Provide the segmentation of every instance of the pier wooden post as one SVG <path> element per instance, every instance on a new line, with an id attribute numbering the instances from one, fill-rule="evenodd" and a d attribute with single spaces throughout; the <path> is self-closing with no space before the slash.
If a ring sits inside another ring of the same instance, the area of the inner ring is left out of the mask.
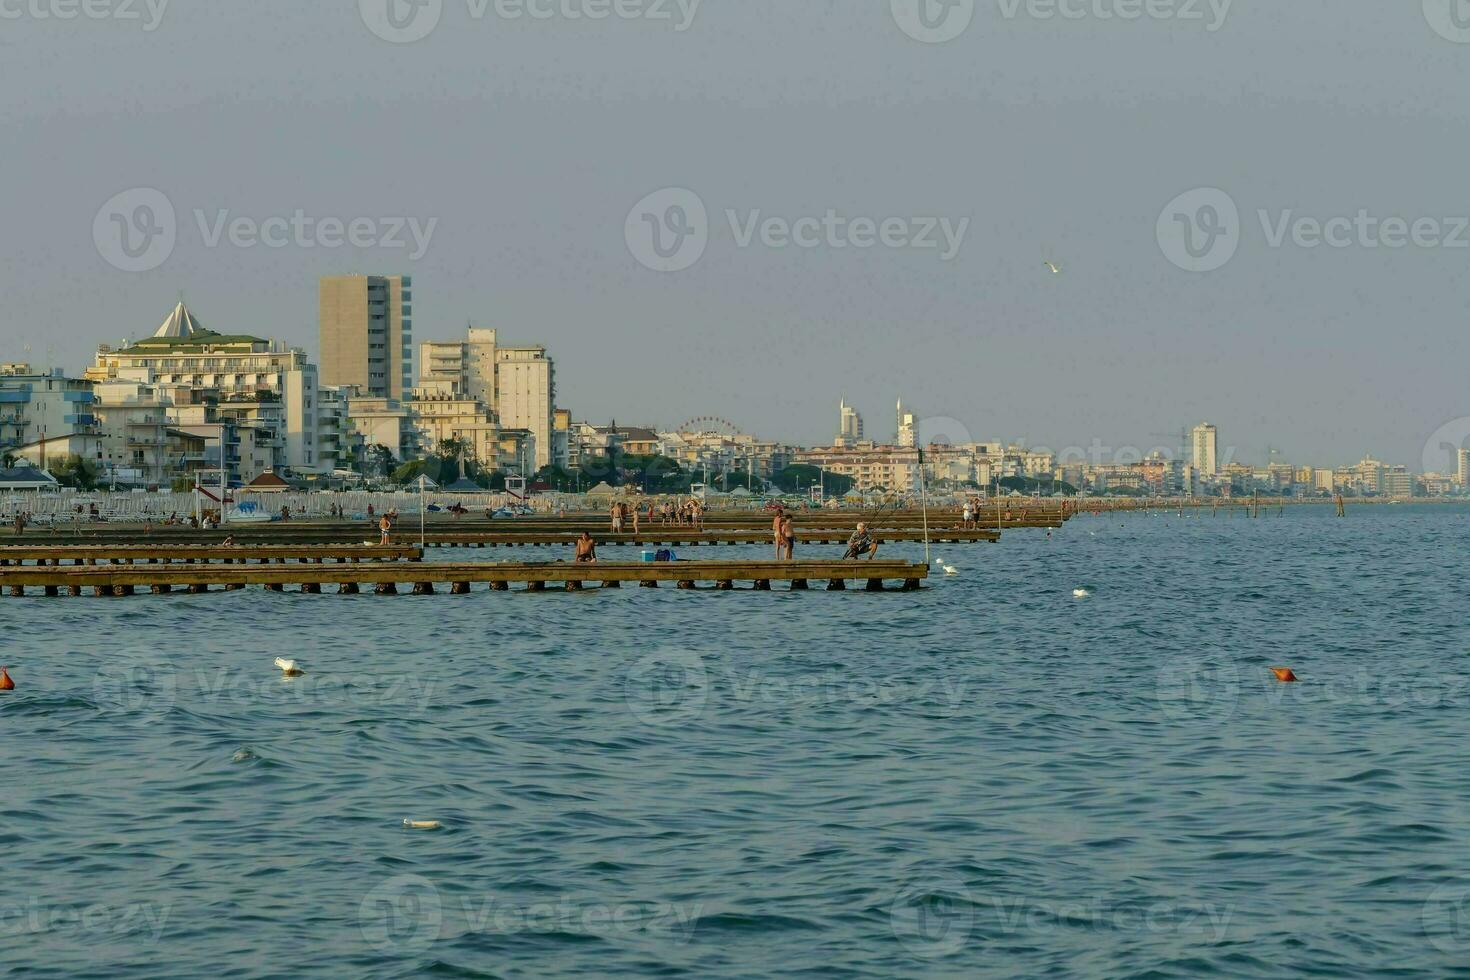
<path id="1" fill-rule="evenodd" d="M 546 591 L 546 581 L 530 581 L 528 584 L 527 591 L 539 593 Z"/>
<path id="2" fill-rule="evenodd" d="M 353 582 L 339 584 L 338 595 L 356 595 L 360 594 L 360 589 L 357 583 Z"/>
<path id="3" fill-rule="evenodd" d="M 8 588 L 9 595 L 12 597 L 24 597 L 25 591 L 23 586 L 13 585 Z"/>
<path id="4" fill-rule="evenodd" d="M 866 591 L 871 592 L 881 592 L 886 590 L 882 579 L 868 579 L 866 586 Z"/>
<path id="5" fill-rule="evenodd" d="M 158 595 L 169 594 L 172 590 L 172 585 L 160 584 L 151 586 L 151 594 Z"/>
<path id="6" fill-rule="evenodd" d="M 412 594 L 418 596 L 431 595 L 435 594 L 434 584 L 431 582 L 415 583 L 412 590 Z"/>
<path id="7" fill-rule="evenodd" d="M 280 593 L 285 592 L 285 586 L 281 583 L 267 583 L 265 587 L 266 591 Z"/>
<path id="8" fill-rule="evenodd" d="M 834 578 L 829 580 L 827 588 L 828 591 L 845 591 L 846 587 L 845 580 L 838 578 Z"/>
<path id="9" fill-rule="evenodd" d="M 807 580 L 803 579 L 795 579 L 791 581 L 790 587 L 790 591 L 809 591 L 809 584 Z"/>
<path id="10" fill-rule="evenodd" d="M 451 588 L 451 594 L 458 595 L 471 594 L 471 587 L 469 582 L 454 582 Z"/>
<path id="11" fill-rule="evenodd" d="M 605 589 L 620 589 L 623 583 L 619 580 L 614 580 L 610 581 L 603 581 L 600 586 Z"/>
<path id="12" fill-rule="evenodd" d="M 374 591 L 376 595 L 397 595 L 397 591 L 396 584 L 391 582 L 385 582 L 376 584 Z"/>
<path id="13" fill-rule="evenodd" d="M 680 590 L 688 591 L 696 589 L 696 584 L 694 581 L 682 580 L 677 583 L 677 588 Z"/>
<path id="14" fill-rule="evenodd" d="M 510 584 L 506 581 L 496 581 L 491 583 L 491 590 L 498 592 L 505 592 L 510 590 Z"/>
<path id="15" fill-rule="evenodd" d="M 757 591 L 771 591 L 771 583 L 769 579 L 757 579 L 754 584 L 754 589 Z"/>
<path id="16" fill-rule="evenodd" d="M 565 584 L 565 590 L 569 592 L 578 592 L 584 590 L 584 582 L 573 580 L 568 580 Z"/>
<path id="17" fill-rule="evenodd" d="M 730 591 L 734 589 L 734 584 L 733 580 L 723 579 L 717 582 L 716 589 L 722 591 Z"/>
<path id="18" fill-rule="evenodd" d="M 49 598 L 59 597 L 59 588 L 56 586 L 44 586 L 44 595 Z"/>
<path id="19" fill-rule="evenodd" d="M 305 594 L 320 595 L 322 591 L 321 583 L 304 583 L 301 588 L 301 591 Z"/>
<path id="20" fill-rule="evenodd" d="M 922 587 L 921 579 L 910 579 L 906 579 L 903 587 L 903 591 L 908 592 L 920 591 Z"/>
<path id="21" fill-rule="evenodd" d="M 655 589 L 659 588 L 659 583 L 655 580 L 640 581 L 640 586 L 644 588 L 651 588 Z"/>

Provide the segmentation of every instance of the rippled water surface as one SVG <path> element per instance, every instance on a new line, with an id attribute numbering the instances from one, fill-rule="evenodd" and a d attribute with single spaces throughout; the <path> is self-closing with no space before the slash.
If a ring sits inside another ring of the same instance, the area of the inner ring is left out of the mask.
<path id="1" fill-rule="evenodd" d="M 1470 976 L 1470 640 L 1464 575 L 1470 511 L 1437 507 L 1354 507 L 1345 521 L 1320 508 L 1260 517 L 1137 515 L 1076 519 L 1060 532 L 1009 532 L 1000 545 L 938 548 L 959 570 L 915 594 L 623 591 L 385 598 L 242 593 L 121 599 L 0 599 L 5 654 L 20 689 L 0 698 L 0 971 L 28 977 L 607 976 Z M 280 653 L 302 660 L 307 676 L 287 682 L 271 666 Z M 1302 682 L 1279 685 L 1266 668 L 1291 665 Z M 406 830 L 404 819 L 440 821 L 438 830 Z"/>

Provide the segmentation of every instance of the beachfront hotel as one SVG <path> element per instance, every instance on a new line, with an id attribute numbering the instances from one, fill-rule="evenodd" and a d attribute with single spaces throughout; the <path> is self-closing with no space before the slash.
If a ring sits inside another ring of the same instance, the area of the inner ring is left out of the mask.
<path id="1" fill-rule="evenodd" d="M 227 448 L 225 465 L 234 481 L 247 482 L 264 471 L 291 469 L 307 474 L 330 474 L 339 463 L 341 411 L 320 411 L 322 396 L 317 369 L 304 350 L 252 335 L 219 333 L 206 327 L 181 301 L 150 337 L 116 347 L 102 344 L 84 377 L 94 385 L 96 415 L 105 434 L 118 443 L 102 461 L 135 472 L 139 483 L 164 483 L 181 462 L 166 452 L 166 425 L 184 425 L 194 432 L 212 432 L 227 444 L 242 440 L 250 450 L 243 456 Z M 339 405 L 334 393 L 327 401 Z"/>

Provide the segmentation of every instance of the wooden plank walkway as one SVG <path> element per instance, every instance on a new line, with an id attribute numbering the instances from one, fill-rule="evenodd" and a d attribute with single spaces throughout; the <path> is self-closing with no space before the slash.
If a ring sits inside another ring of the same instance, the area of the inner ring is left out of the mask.
<path id="1" fill-rule="evenodd" d="M 339 593 L 356 595 L 365 584 L 379 594 L 397 594 L 400 585 L 418 594 L 434 594 L 437 586 L 448 586 L 453 594 L 468 594 L 474 584 L 488 584 L 492 591 L 509 591 L 512 584 L 524 584 L 529 592 L 545 592 L 550 584 L 578 592 L 592 582 L 611 589 L 629 583 L 649 588 L 670 583 L 685 591 L 710 582 L 719 590 L 732 590 L 737 582 L 751 582 L 757 591 L 770 591 L 772 582 L 789 582 L 792 590 L 806 590 L 812 582 L 825 582 L 829 591 L 845 591 L 847 581 L 863 582 L 867 591 L 885 591 L 890 580 L 906 591 L 918 590 L 930 572 L 927 564 L 877 559 L 869 561 L 796 561 L 633 563 L 483 563 L 357 562 L 343 564 L 157 565 L 15 566 L 0 568 L 0 593 L 21 598 L 30 591 L 45 595 L 131 596 L 143 589 L 161 595 L 178 589 L 198 594 L 219 586 L 232 591 L 255 585 L 279 592 L 291 587 L 310 594 L 320 594 L 325 586 L 336 586 Z"/>
<path id="2" fill-rule="evenodd" d="M 188 545 L 166 544 L 129 545 L 47 545 L 38 543 L 30 546 L 0 546 L 0 568 L 30 564 L 41 566 L 118 564 L 203 563 L 218 562 L 239 564 L 296 562 L 311 563 L 362 561 L 417 561 L 422 559 L 422 551 L 415 545 L 366 546 L 358 545 L 319 546 L 307 545 Z"/>
<path id="3" fill-rule="evenodd" d="M 227 532 L 194 532 L 189 535 L 146 533 L 139 529 L 78 536 L 35 531 L 20 539 L 0 536 L 0 558 L 11 548 L 49 550 L 70 547 L 148 547 L 170 550 L 217 545 L 229 534 L 234 536 L 239 547 L 278 547 L 299 550 L 336 545 L 345 548 L 363 548 L 360 542 L 377 539 L 377 532 L 358 524 L 283 532 L 259 531 L 259 526 Z M 604 526 L 587 528 L 600 545 L 646 545 L 697 546 L 773 544 L 771 529 L 705 529 L 646 528 L 637 533 L 610 534 Z M 424 535 L 425 546 L 433 548 L 536 547 L 570 547 L 580 532 L 509 528 L 501 530 L 446 529 L 442 525 Z M 991 529 L 930 528 L 929 541 L 940 544 L 994 543 L 1000 533 Z M 798 544 L 841 545 L 848 541 L 852 528 L 797 529 Z M 874 528 L 869 533 L 879 544 L 903 541 L 916 542 L 924 540 L 923 530 Z M 417 545 L 419 537 L 416 524 L 403 523 L 391 535 L 397 546 Z"/>

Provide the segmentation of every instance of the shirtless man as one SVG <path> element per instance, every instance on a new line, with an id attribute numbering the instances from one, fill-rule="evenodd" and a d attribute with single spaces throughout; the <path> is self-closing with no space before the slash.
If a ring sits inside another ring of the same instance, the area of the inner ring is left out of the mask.
<path id="1" fill-rule="evenodd" d="M 794 561 L 794 549 L 796 538 L 792 517 L 788 514 L 783 514 L 780 524 L 780 541 L 786 561 Z"/>
<path id="2" fill-rule="evenodd" d="M 784 538 L 783 529 L 783 520 L 785 516 L 784 509 L 777 507 L 773 521 L 773 536 L 776 552 L 776 559 L 781 560 L 783 553 Z"/>
<path id="3" fill-rule="evenodd" d="M 597 559 L 596 552 L 596 542 L 587 531 L 583 531 L 576 542 L 575 563 L 596 563 Z"/>
<path id="4" fill-rule="evenodd" d="M 380 546 L 387 546 L 391 543 L 390 539 L 392 526 L 391 518 L 386 514 L 379 520 L 379 527 L 381 534 Z"/>

